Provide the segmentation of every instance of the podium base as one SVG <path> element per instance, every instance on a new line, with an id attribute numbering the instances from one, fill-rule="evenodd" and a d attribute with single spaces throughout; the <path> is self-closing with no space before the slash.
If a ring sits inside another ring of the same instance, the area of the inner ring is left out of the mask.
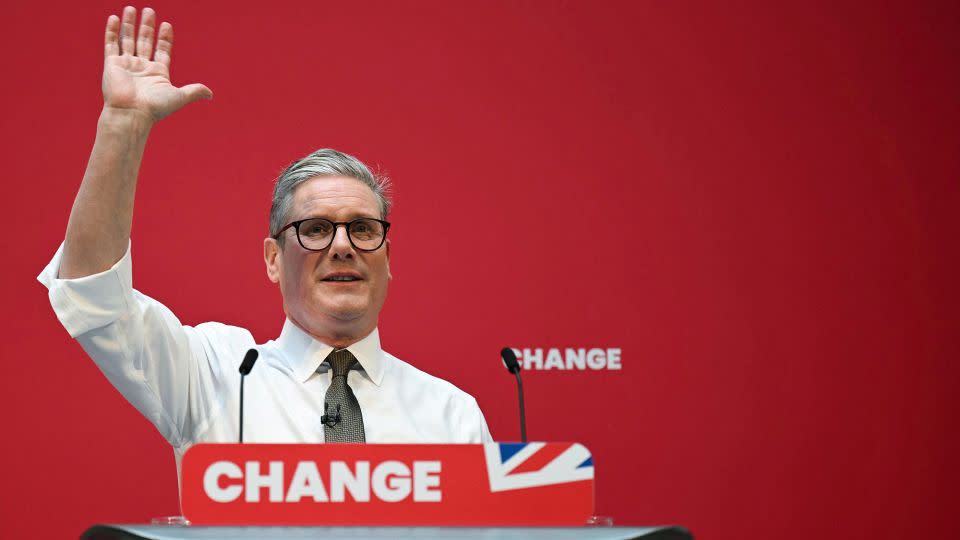
<path id="1" fill-rule="evenodd" d="M 230 527 L 131 525 L 95 525 L 83 533 L 80 540 L 300 540 L 370 540 L 403 538 L 429 540 L 489 540 L 493 539 L 516 540 L 569 540 L 693 540 L 692 535 L 682 527 L 670 526 L 646 527 L 375 527 Z"/>

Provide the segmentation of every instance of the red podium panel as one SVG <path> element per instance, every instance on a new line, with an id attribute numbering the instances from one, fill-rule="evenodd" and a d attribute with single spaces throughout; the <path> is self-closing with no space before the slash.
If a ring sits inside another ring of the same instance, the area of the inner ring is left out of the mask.
<path id="1" fill-rule="evenodd" d="M 184 516 L 195 525 L 539 525 L 583 525 L 594 512 L 594 466 L 588 449 L 577 443 L 493 443 L 472 445 L 290 444 L 201 444 L 188 449 L 182 461 L 182 508 Z"/>

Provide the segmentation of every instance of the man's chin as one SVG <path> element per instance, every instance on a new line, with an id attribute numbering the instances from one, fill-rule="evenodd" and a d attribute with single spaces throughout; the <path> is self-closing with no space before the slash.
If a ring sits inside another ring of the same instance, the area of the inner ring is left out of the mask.
<path id="1" fill-rule="evenodd" d="M 355 323 L 363 318 L 366 311 L 358 306 L 333 306 L 320 310 L 323 315 L 320 320 L 328 320 L 335 324 L 351 324 Z"/>

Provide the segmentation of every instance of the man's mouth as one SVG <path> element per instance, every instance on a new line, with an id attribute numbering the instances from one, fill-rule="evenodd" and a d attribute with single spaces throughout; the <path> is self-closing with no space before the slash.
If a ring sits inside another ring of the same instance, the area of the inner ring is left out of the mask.
<path id="1" fill-rule="evenodd" d="M 351 282 L 360 281 L 363 279 L 358 275 L 350 273 L 335 273 L 326 276 L 320 281 L 331 282 Z"/>

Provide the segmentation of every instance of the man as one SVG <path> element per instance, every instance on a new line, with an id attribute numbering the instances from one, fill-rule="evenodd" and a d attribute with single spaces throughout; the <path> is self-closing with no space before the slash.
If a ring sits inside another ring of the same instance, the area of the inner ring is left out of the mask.
<path id="1" fill-rule="evenodd" d="M 263 241 L 268 279 L 279 284 L 287 320 L 279 338 L 257 347 L 261 357 L 246 383 L 245 442 L 370 442 L 477 443 L 492 440 L 476 400 L 449 383 L 426 374 L 380 349 L 377 323 L 390 280 L 386 185 L 355 158 L 332 150 L 320 150 L 288 167 L 278 180 L 271 209 L 270 236 Z M 212 92 L 201 83 L 175 88 L 168 79 L 174 30 L 166 21 L 157 30 L 155 13 L 144 8 L 139 28 L 135 33 L 136 9 L 127 6 L 120 17 L 110 16 L 105 30 L 104 103 L 93 150 L 71 213 L 64 243 L 38 279 L 46 285 L 57 316 L 119 391 L 156 426 L 174 448 L 178 467 L 184 451 L 197 442 L 232 442 L 238 439 L 239 361 L 256 342 L 247 330 L 218 323 L 185 326 L 163 305 L 131 288 L 130 234 L 136 179 L 148 135 L 155 123 L 195 100 L 212 98 Z"/>

